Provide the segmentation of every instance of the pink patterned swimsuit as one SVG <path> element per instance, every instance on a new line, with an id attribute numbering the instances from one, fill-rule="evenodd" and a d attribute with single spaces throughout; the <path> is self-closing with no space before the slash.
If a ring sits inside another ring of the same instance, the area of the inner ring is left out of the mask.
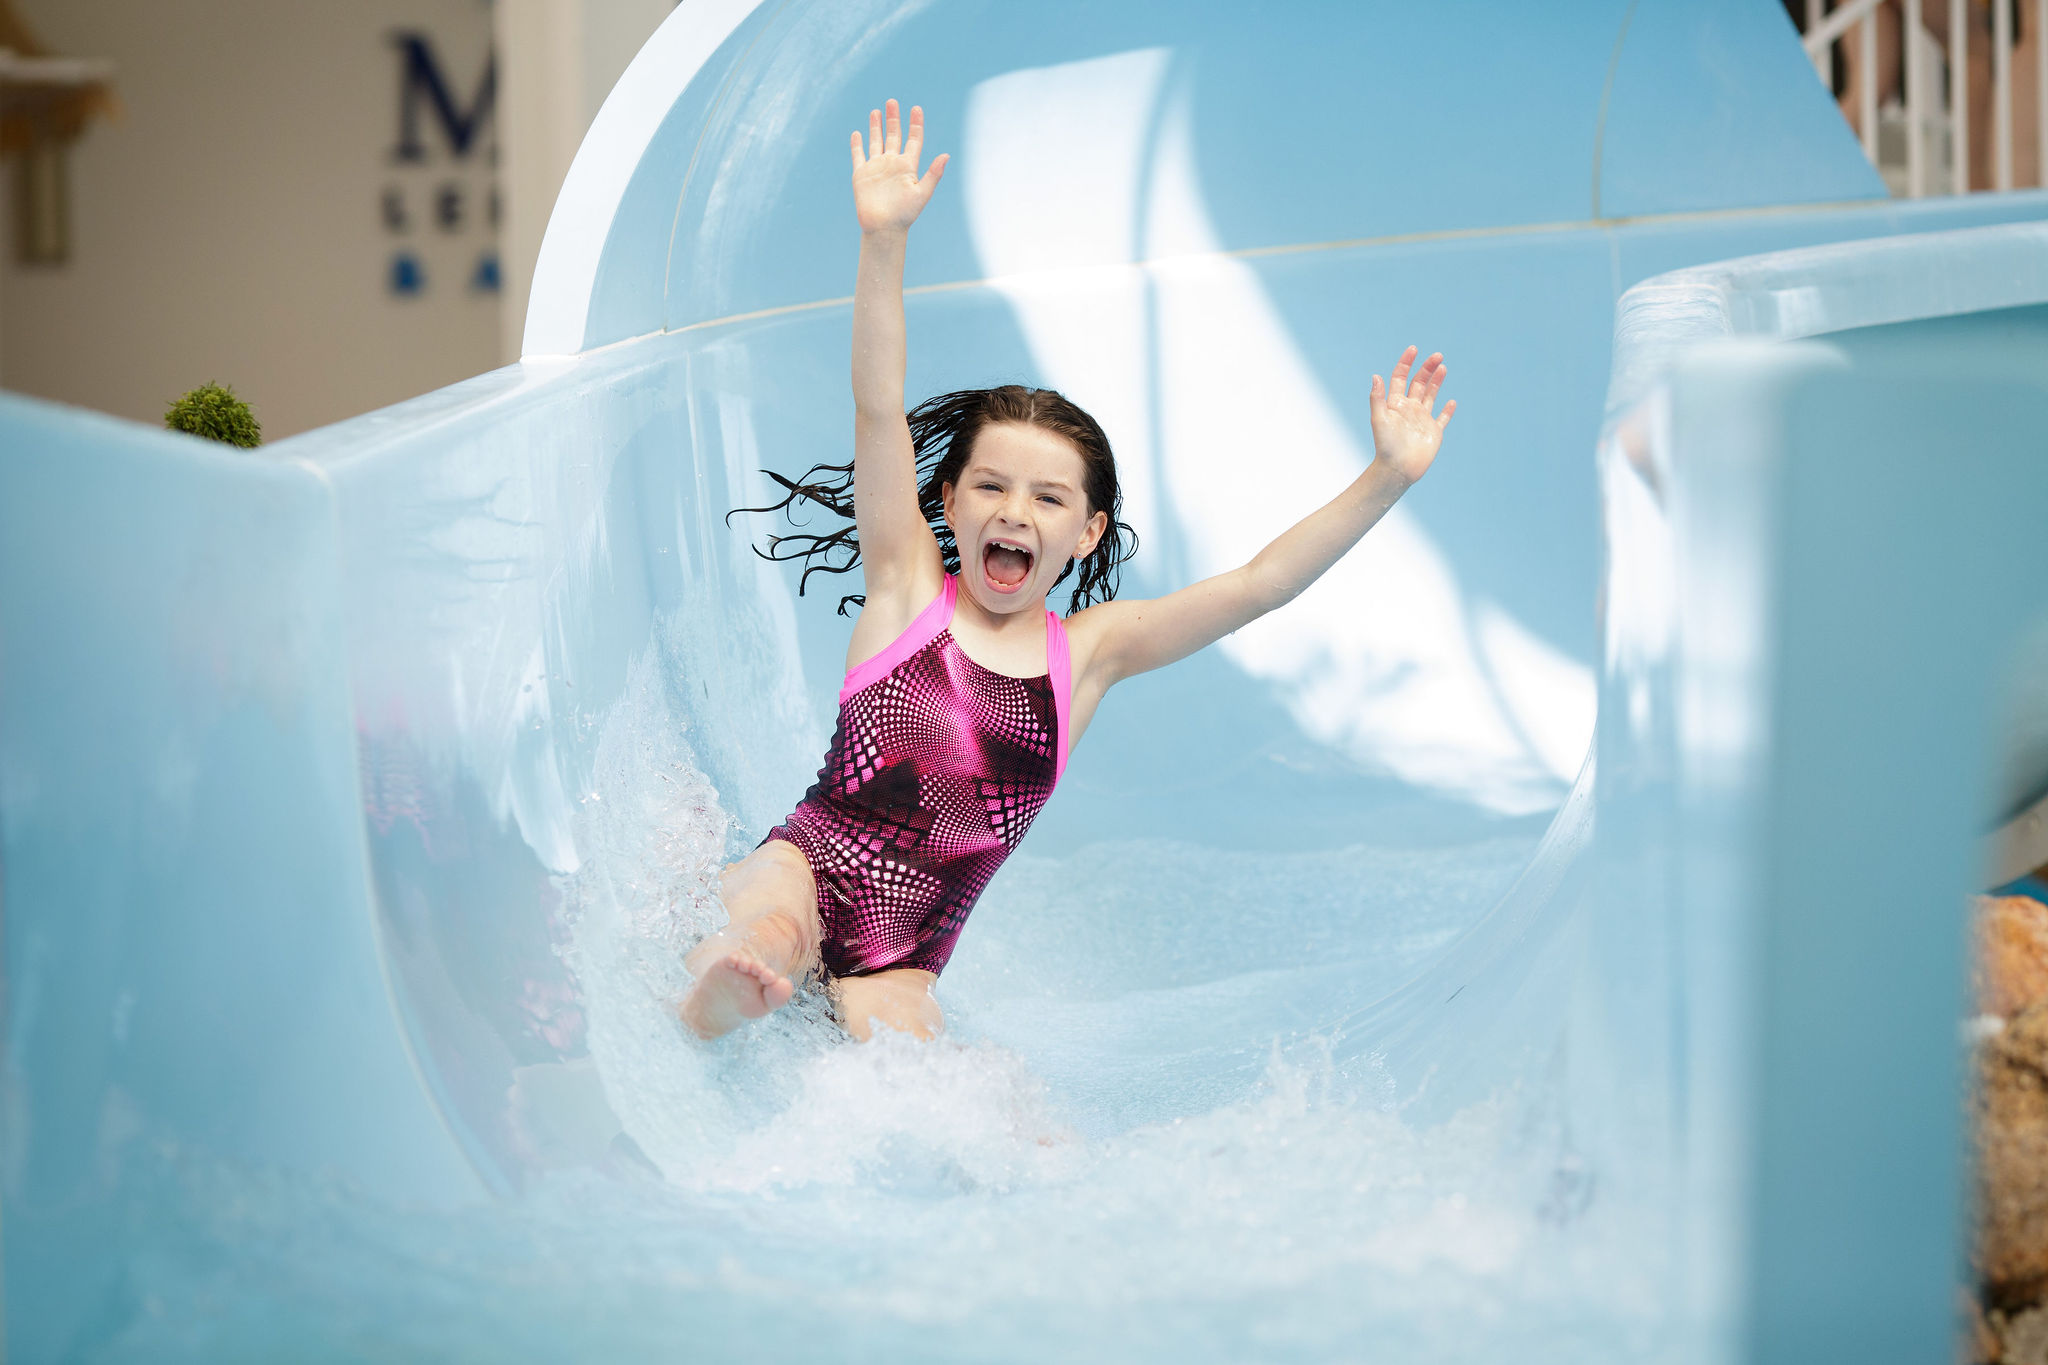
<path id="1" fill-rule="evenodd" d="M 1021 679 L 992 672 L 968 658 L 949 633 L 959 586 L 949 575 L 941 593 L 891 645 L 849 672 L 841 689 L 838 726 L 817 780 L 791 815 L 766 837 L 792 842 L 805 855 L 817 884 L 822 966 L 833 977 L 900 968 L 942 971 L 978 895 L 1023 836 L 1064 770 L 1071 684 L 1066 635 L 1060 617 L 1047 611 L 1047 675 Z"/>

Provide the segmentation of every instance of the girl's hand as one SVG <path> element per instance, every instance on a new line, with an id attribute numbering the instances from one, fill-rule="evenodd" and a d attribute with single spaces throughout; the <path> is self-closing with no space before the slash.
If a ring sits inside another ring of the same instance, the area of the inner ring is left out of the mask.
<path id="1" fill-rule="evenodd" d="M 1440 353 L 1433 354 L 1409 376 L 1418 349 L 1411 345 L 1406 349 L 1392 372 L 1391 385 L 1383 388 L 1381 377 L 1375 373 L 1371 381 L 1370 406 L 1376 464 L 1382 464 L 1411 484 L 1428 471 L 1438 451 L 1443 433 L 1457 406 L 1455 399 L 1447 403 L 1439 416 L 1431 413 L 1447 370 Z"/>
<path id="2" fill-rule="evenodd" d="M 884 111 L 871 111 L 866 146 L 859 131 L 850 135 L 853 166 L 852 182 L 857 219 L 863 232 L 904 231 L 916 220 L 935 190 L 950 155 L 938 155 L 921 178 L 917 170 L 923 142 L 923 118 L 921 106 L 910 109 L 907 140 L 900 121 L 898 101 L 891 99 L 886 103 L 886 128 Z"/>

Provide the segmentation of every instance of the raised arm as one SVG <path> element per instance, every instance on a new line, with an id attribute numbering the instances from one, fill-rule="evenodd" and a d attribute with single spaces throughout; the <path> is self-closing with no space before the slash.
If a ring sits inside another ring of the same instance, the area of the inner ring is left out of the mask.
<path id="1" fill-rule="evenodd" d="M 924 134 L 922 108 L 911 108 L 906 135 L 895 99 L 882 111 L 871 111 L 866 145 L 858 131 L 851 136 L 855 210 L 863 234 L 853 308 L 852 376 L 855 410 L 854 509 L 865 583 L 871 606 L 902 606 L 916 591 L 921 577 L 937 578 L 939 561 L 938 545 L 918 506 L 914 451 L 903 402 L 906 347 L 902 286 L 908 231 L 934 192 L 949 157 L 940 155 L 921 178 L 917 173 Z"/>
<path id="2" fill-rule="evenodd" d="M 1295 598 L 1340 559 L 1430 467 L 1457 403 L 1450 401 L 1437 416 L 1433 407 L 1447 371 L 1440 354 L 1430 356 L 1410 377 L 1417 348 L 1406 349 L 1386 385 L 1374 374 L 1369 398 L 1376 455 L 1368 468 L 1336 498 L 1283 533 L 1245 565 L 1153 601 L 1110 601 L 1080 614 L 1072 624 L 1077 646 L 1086 652 L 1079 685 L 1097 695 L 1118 680 L 1177 661 Z"/>

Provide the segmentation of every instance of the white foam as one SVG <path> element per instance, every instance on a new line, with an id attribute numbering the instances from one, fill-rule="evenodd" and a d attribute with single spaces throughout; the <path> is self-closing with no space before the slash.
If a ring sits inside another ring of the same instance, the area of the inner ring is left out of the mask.
<path id="1" fill-rule="evenodd" d="M 1522 838 L 1454 848 L 1249 853 L 1152 841 L 1016 857 L 987 892 L 940 990 L 953 1024 L 946 1040 L 848 1043 L 812 996 L 715 1045 L 698 1042 L 675 1019 L 687 946 L 721 921 L 713 879 L 749 843 L 701 765 L 674 638 L 634 665 L 621 699 L 600 722 L 592 780 L 574 818 L 579 870 L 561 879 L 568 945 L 608 1114 L 659 1173 L 557 1171 L 510 1204 L 452 1215 L 380 1208 L 322 1182 L 171 1163 L 141 1180 L 152 1205 L 129 1277 L 136 1311 L 89 1355 L 106 1361 L 298 1354 L 312 1340 L 336 1357 L 722 1359 L 816 1352 L 897 1360 L 1337 1359 L 1499 1359 L 1646 1359 L 1658 1267 L 1638 1264 L 1629 1216 L 1588 1183 L 1542 1096 L 1502 1095 L 1432 1128 L 1411 1123 L 1375 1062 L 1332 1046 L 1327 1025 L 1363 992 L 1400 982 L 1472 921 L 1523 857 Z M 527 1101 L 569 1104 L 571 1086 Z"/>

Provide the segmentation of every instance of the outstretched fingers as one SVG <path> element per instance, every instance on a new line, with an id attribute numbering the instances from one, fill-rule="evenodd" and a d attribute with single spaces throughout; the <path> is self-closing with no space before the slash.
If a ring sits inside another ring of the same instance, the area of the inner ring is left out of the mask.
<path id="1" fill-rule="evenodd" d="M 1406 395 L 1411 366 L 1417 354 L 1417 348 L 1412 345 L 1405 349 L 1391 373 L 1389 384 L 1390 396 L 1398 398 Z"/>
<path id="2" fill-rule="evenodd" d="M 1442 365 L 1442 353 L 1433 353 L 1423 363 L 1411 379 L 1410 390 L 1410 397 L 1426 399 L 1426 395 L 1433 392 L 1433 386 L 1440 381 Z"/>
<path id="3" fill-rule="evenodd" d="M 927 195 L 935 190 L 950 159 L 950 153 L 943 153 L 935 158 L 920 182 Z"/>
<path id="4" fill-rule="evenodd" d="M 1447 366 L 1440 363 L 1440 357 L 1432 357 L 1432 363 L 1427 373 L 1427 382 L 1421 393 L 1422 406 L 1425 413 L 1433 412 L 1438 393 L 1448 372 Z"/>
<path id="5" fill-rule="evenodd" d="M 1446 428 L 1457 407 L 1457 400 L 1453 399 L 1446 403 L 1443 411 L 1436 421 L 1440 434 Z"/>
<path id="6" fill-rule="evenodd" d="M 1433 353 L 1418 366 L 1413 366 L 1418 349 L 1411 345 L 1403 352 L 1400 362 L 1394 369 L 1389 391 L 1389 401 L 1419 400 L 1433 403 L 1434 387 L 1440 383 L 1443 370 L 1441 353 Z"/>
<path id="7" fill-rule="evenodd" d="M 921 106 L 913 106 L 905 117 L 897 100 L 889 98 L 882 109 L 871 109 L 864 141 L 859 131 L 854 133 L 851 140 L 854 165 L 856 170 L 868 160 L 884 156 L 907 155 L 914 168 L 922 156 L 924 137 L 924 118 Z"/>

